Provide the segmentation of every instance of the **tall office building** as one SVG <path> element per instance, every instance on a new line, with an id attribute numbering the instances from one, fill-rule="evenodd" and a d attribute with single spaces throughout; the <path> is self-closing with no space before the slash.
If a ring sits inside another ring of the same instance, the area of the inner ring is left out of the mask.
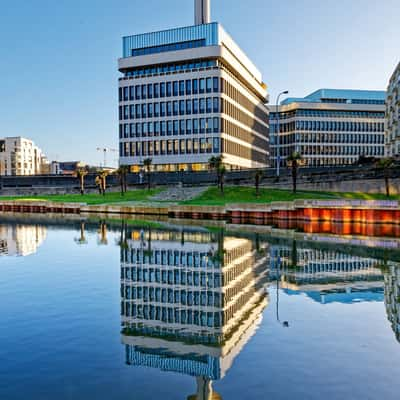
<path id="1" fill-rule="evenodd" d="M 286 166 L 286 158 L 294 152 L 300 153 L 306 166 L 329 166 L 353 164 L 358 161 L 361 156 L 378 158 L 384 156 L 384 135 L 385 105 L 386 91 L 347 90 L 321 89 L 303 98 L 289 98 L 283 101 L 278 107 L 270 106 L 271 112 L 270 116 L 271 162 L 276 167 L 278 154 L 280 155 L 281 165 Z M 280 133 L 278 139 L 278 116 L 279 118 Z"/>
<path id="2" fill-rule="evenodd" d="M 387 156 L 396 156 L 400 155 L 400 62 L 392 75 L 387 91 L 386 112 L 386 129 L 385 133 L 386 145 L 386 152 Z"/>
<path id="3" fill-rule="evenodd" d="M 210 157 L 222 155 L 226 166 L 233 169 L 267 167 L 269 158 L 269 129 L 268 124 L 267 91 L 260 72 L 232 39 L 218 23 L 210 23 L 209 10 L 209 0 L 195 0 L 195 25 L 186 27 L 130 36 L 123 38 L 123 56 L 119 60 L 119 70 L 123 75 L 119 80 L 119 117 L 120 165 L 130 165 L 133 171 L 139 170 L 145 158 L 151 158 L 155 169 L 160 171 L 205 170 Z"/>

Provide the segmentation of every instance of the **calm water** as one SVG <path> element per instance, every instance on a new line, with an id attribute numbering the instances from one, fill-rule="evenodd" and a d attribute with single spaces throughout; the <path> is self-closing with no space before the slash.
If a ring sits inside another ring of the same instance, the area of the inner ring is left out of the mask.
<path id="1" fill-rule="evenodd" d="M 400 399 L 400 242 L 396 239 L 368 240 L 337 236 L 297 235 L 282 232 L 266 235 L 179 226 L 153 226 L 149 229 L 118 222 L 18 221 L 0 220 L 0 399 L 192 399 Z"/>

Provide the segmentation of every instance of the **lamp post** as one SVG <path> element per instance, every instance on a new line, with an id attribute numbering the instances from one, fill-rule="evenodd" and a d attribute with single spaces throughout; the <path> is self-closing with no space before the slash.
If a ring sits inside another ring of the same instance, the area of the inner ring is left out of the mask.
<path id="1" fill-rule="evenodd" d="M 276 128 L 277 126 L 276 135 L 277 141 L 276 166 L 276 172 L 277 180 L 279 180 L 280 176 L 280 115 L 278 107 L 279 107 L 279 102 L 281 95 L 286 95 L 290 92 L 286 90 L 286 91 L 281 92 L 277 97 L 276 106 L 276 113 L 277 121 Z"/>

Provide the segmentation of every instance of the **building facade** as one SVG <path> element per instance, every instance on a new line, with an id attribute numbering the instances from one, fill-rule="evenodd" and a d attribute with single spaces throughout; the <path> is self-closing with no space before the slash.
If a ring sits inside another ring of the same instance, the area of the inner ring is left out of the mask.
<path id="1" fill-rule="evenodd" d="M 278 107 L 270 105 L 270 131 L 271 163 L 276 167 L 278 155 L 280 155 L 281 165 L 286 166 L 286 158 L 294 152 L 298 152 L 302 155 L 305 166 L 330 166 L 355 164 L 361 157 L 374 158 L 384 157 L 385 143 L 384 136 L 385 105 L 386 91 L 345 90 L 321 89 L 303 98 L 289 98 L 283 101 Z M 279 120 L 280 131 L 278 139 L 278 116 Z"/>
<path id="2" fill-rule="evenodd" d="M 41 174 L 43 169 L 45 168 L 48 163 L 40 148 L 35 145 L 34 142 L 28 139 L 20 137 L 7 137 L 0 140 L 0 175 L 34 175 Z"/>
<path id="3" fill-rule="evenodd" d="M 267 99 L 267 91 L 260 72 L 218 23 L 208 23 L 208 1 L 202 8 L 196 1 L 196 21 L 198 25 L 127 37 L 123 37 L 123 56 L 119 61 L 119 70 L 123 75 L 119 80 L 119 118 L 120 164 L 132 166 L 132 170 L 138 170 L 146 158 L 152 158 L 154 169 L 161 171 L 205 170 L 210 157 L 222 155 L 226 166 L 236 169 L 266 167 L 269 159 L 269 135 Z M 198 14 L 203 7 L 205 14 Z"/>
<path id="4" fill-rule="evenodd" d="M 386 156 L 396 156 L 400 155 L 400 62 L 392 75 L 387 91 L 386 110 L 386 128 L 385 132 L 386 146 Z"/>

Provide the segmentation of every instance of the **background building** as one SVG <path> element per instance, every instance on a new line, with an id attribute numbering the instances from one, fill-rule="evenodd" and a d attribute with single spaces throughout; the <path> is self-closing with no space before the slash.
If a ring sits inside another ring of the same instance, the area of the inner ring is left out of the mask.
<path id="1" fill-rule="evenodd" d="M 272 164 L 276 167 L 278 141 L 277 136 L 277 110 L 279 113 L 280 130 L 279 141 L 281 165 L 285 166 L 287 157 L 295 151 L 302 155 L 306 166 L 327 166 L 353 164 L 362 156 L 375 158 L 384 156 L 384 136 L 385 104 L 386 92 L 382 91 L 348 90 L 321 89 L 303 98 L 289 98 L 283 101 L 279 107 L 271 106 L 270 122 L 271 156 Z"/>
<path id="2" fill-rule="evenodd" d="M 400 155 L 400 62 L 392 75 L 387 91 L 386 114 L 386 152 L 387 156 L 391 156 Z"/>
<path id="3" fill-rule="evenodd" d="M 194 22 L 198 25 L 139 35 L 123 37 L 123 56 L 119 61 L 119 71 L 124 75 L 119 80 L 119 116 L 120 164 L 132 166 L 137 171 L 145 158 L 152 158 L 155 169 L 160 171 L 197 170 L 206 169 L 210 156 L 224 155 L 224 164 L 232 168 L 251 168 L 268 166 L 269 153 L 267 91 L 260 72 L 218 23 L 209 23 L 209 1 L 195 1 L 196 13 Z"/>
<path id="4" fill-rule="evenodd" d="M 43 169 L 47 169 L 48 162 L 40 149 L 31 140 L 20 137 L 7 137 L 0 140 L 0 175 L 32 175 L 41 174 Z"/>

